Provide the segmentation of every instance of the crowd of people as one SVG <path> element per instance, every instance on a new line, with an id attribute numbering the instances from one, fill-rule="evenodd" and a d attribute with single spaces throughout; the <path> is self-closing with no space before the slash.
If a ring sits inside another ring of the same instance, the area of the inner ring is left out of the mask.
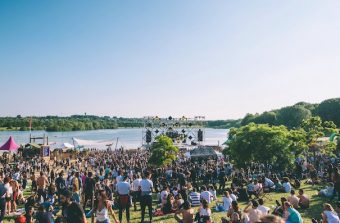
<path id="1" fill-rule="evenodd" d="M 115 222 L 131 221 L 131 208 L 136 212 L 140 207 L 140 222 L 152 222 L 154 216 L 171 215 L 178 222 L 188 223 L 197 222 L 201 223 L 220 222 L 236 223 L 241 222 L 279 222 L 298 223 L 302 222 L 300 211 L 311 207 L 310 199 L 301 187 L 301 180 L 305 178 L 307 183 L 327 186 L 319 191 L 319 196 L 326 197 L 330 201 L 323 205 L 322 218 L 310 220 L 334 223 L 339 222 L 340 202 L 340 173 L 338 169 L 338 159 L 322 156 L 305 159 L 300 158 L 296 160 L 296 168 L 289 171 L 283 171 L 272 164 L 250 163 L 239 169 L 235 168 L 227 159 L 192 161 L 181 152 L 177 160 L 163 168 L 153 168 L 148 165 L 149 151 L 140 149 L 136 150 L 120 150 L 114 151 L 102 151 L 92 150 L 85 153 L 79 153 L 76 157 L 59 160 L 46 161 L 38 156 L 29 159 L 25 159 L 19 156 L 13 156 L 11 164 L 7 158 L 0 157 L 1 170 L 0 175 L 0 222 L 8 215 L 17 214 L 16 222 L 40 223 L 61 222 L 75 223 L 88 222 L 106 223 L 111 222 L 110 215 Z M 267 207 L 266 202 L 271 199 L 271 194 L 277 192 L 286 193 L 286 196 L 276 201 L 276 207 Z M 225 213 L 219 220 L 213 217 L 212 212 L 220 212 Z M 331 204 L 334 198 L 338 199 L 335 210 Z M 239 202 L 247 202 L 246 208 L 241 209 Z M 25 196 L 24 191 L 28 191 L 29 196 Z"/>

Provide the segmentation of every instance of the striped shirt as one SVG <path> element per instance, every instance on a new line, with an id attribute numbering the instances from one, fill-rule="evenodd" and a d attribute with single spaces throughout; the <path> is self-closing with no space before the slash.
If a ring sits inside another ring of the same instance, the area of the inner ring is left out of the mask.
<path id="1" fill-rule="evenodd" d="M 191 192 L 189 195 L 189 200 L 191 204 L 191 206 L 200 206 L 200 193 L 196 192 Z"/>

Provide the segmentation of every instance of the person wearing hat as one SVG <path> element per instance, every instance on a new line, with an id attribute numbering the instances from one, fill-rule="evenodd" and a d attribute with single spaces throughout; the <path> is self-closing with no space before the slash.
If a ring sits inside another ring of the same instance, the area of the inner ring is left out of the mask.
<path id="1" fill-rule="evenodd" d="M 71 201 L 72 195 L 71 191 L 64 189 L 66 190 L 63 190 L 60 196 L 60 200 L 62 204 L 63 208 L 62 209 L 62 213 L 63 217 L 66 222 L 67 223 L 85 223 L 87 222 L 85 214 L 82 208 L 78 203 Z"/>

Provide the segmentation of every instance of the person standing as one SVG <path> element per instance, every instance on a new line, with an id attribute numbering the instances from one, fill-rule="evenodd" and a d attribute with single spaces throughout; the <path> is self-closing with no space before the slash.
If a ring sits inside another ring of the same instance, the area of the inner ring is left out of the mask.
<path id="1" fill-rule="evenodd" d="M 143 179 L 142 179 L 140 183 L 141 193 L 141 198 L 140 202 L 141 208 L 141 221 L 142 223 L 144 222 L 145 212 L 146 207 L 148 207 L 150 222 L 152 221 L 152 198 L 153 182 L 149 179 L 151 179 L 151 173 L 147 172 L 146 172 Z"/>
<path id="2" fill-rule="evenodd" d="M 76 172 L 74 178 L 72 180 L 72 185 L 73 197 L 74 201 L 77 201 L 75 202 L 80 203 L 80 191 L 82 187 L 82 180 L 81 180 L 79 172 Z"/>
<path id="3" fill-rule="evenodd" d="M 133 177 L 135 178 L 134 179 L 132 183 L 132 198 L 134 207 L 134 211 L 136 211 L 137 210 L 136 205 L 137 201 L 140 201 L 140 183 L 142 179 L 141 178 L 139 173 Z"/>
<path id="4" fill-rule="evenodd" d="M 85 211 L 87 203 L 90 199 L 92 206 L 93 201 L 94 191 L 96 182 L 95 181 L 93 178 L 93 176 L 92 172 L 88 172 L 88 174 L 85 180 L 84 191 L 85 197 L 83 207 Z"/>
<path id="5" fill-rule="evenodd" d="M 6 196 L 8 188 L 3 185 L 9 182 L 8 181 L 10 180 L 6 177 L 4 180 L 4 184 L 1 183 L 0 184 L 0 214 L 1 212 L 0 217 L 0 223 L 2 222 L 6 212 Z"/>
<path id="6" fill-rule="evenodd" d="M 40 175 L 37 179 L 38 196 L 39 200 L 40 200 L 42 196 L 43 198 L 44 203 L 46 200 L 46 192 L 45 190 L 47 186 L 49 183 L 48 179 L 41 170 Z"/>
<path id="7" fill-rule="evenodd" d="M 123 176 L 122 181 L 118 182 L 116 186 L 118 195 L 118 199 L 119 215 L 119 221 L 122 222 L 122 215 L 125 208 L 126 214 L 126 218 L 128 223 L 130 222 L 130 190 L 131 188 L 130 183 L 127 182 L 128 178 L 127 176 Z"/>
<path id="8" fill-rule="evenodd" d="M 66 188 L 66 182 L 64 178 L 63 177 L 63 173 L 62 170 L 59 174 L 59 175 L 55 181 L 55 184 L 57 189 L 58 201 L 60 197 L 60 194 L 62 191 L 63 190 Z"/>

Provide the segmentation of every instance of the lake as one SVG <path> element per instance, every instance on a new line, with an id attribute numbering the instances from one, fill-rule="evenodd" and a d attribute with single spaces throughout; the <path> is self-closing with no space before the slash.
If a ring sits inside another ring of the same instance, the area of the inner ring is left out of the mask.
<path id="1" fill-rule="evenodd" d="M 118 128 L 120 129 L 100 130 L 82 131 L 60 132 L 33 131 L 31 136 L 40 137 L 44 134 L 48 136 L 50 144 L 53 142 L 59 144 L 67 142 L 73 144 L 72 140 L 73 136 L 75 138 L 87 140 L 101 140 L 116 141 L 117 137 L 119 138 L 118 143 L 118 147 L 122 146 L 125 148 L 134 148 L 141 147 L 142 143 L 142 128 Z M 215 129 L 205 128 L 205 139 L 204 144 L 209 145 L 216 145 L 221 144 L 226 141 L 227 137 L 228 130 L 224 129 Z M 29 142 L 30 131 L 0 131 L 0 146 L 3 145 L 10 136 L 13 136 L 14 140 L 19 144 L 25 144 Z"/>

